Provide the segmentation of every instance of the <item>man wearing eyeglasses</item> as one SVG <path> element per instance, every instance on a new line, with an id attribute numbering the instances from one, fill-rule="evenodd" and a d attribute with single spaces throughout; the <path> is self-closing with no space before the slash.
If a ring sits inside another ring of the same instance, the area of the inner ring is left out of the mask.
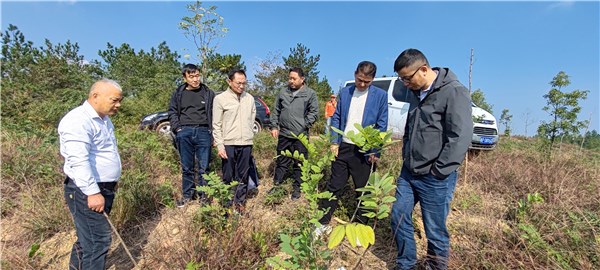
<path id="1" fill-rule="evenodd" d="M 341 89 L 339 95 L 339 100 L 331 120 L 331 126 L 341 130 L 346 134 L 351 131 L 358 133 L 355 123 L 365 127 L 372 125 L 377 129 L 383 132 L 387 131 L 388 115 L 387 93 L 383 90 L 372 85 L 377 68 L 374 63 L 367 61 L 361 61 L 354 72 L 355 84 Z M 375 165 L 379 158 L 379 153 L 366 154 L 359 151 L 360 147 L 346 137 L 332 131 L 332 140 L 331 150 L 336 157 L 331 166 L 331 177 L 326 187 L 336 198 L 340 198 L 343 189 L 346 185 L 349 177 L 351 176 L 357 189 L 365 186 L 368 180 L 371 169 L 371 164 Z M 330 208 L 320 220 L 322 226 L 316 229 L 316 235 L 329 230 L 328 225 L 338 205 L 338 199 L 334 200 L 323 200 L 319 203 L 322 209 Z M 364 224 L 369 220 L 362 215 L 362 207 L 357 214 L 355 219 Z M 359 197 L 360 193 L 355 194 Z"/>
<path id="2" fill-rule="evenodd" d="M 197 194 L 196 189 L 196 182 L 200 186 L 205 185 L 205 181 L 202 176 L 208 170 L 212 140 L 211 132 L 212 120 L 212 106 L 215 93 L 200 81 L 200 72 L 197 66 L 192 64 L 187 64 L 182 68 L 182 73 L 185 83 L 179 86 L 173 93 L 170 102 L 168 112 L 169 119 L 172 132 L 176 135 L 176 143 L 180 156 L 182 171 L 182 198 L 176 202 L 178 208 L 186 206 L 184 205 L 197 197 L 202 198 L 204 194 Z M 198 169 L 197 174 L 195 168 L 198 163 Z"/>
<path id="3" fill-rule="evenodd" d="M 227 82 L 229 86 L 226 91 L 216 96 L 214 100 L 213 115 L 213 135 L 218 154 L 222 161 L 223 181 L 228 184 L 234 180 L 238 181 L 234 197 L 234 205 L 239 213 L 243 213 L 244 211 L 247 193 L 254 133 L 253 130 L 253 125 L 256 115 L 255 98 L 244 90 L 247 83 L 245 70 L 238 69 L 229 72 Z"/>
<path id="4" fill-rule="evenodd" d="M 472 132 L 471 102 L 468 89 L 459 82 L 455 74 L 447 68 L 432 67 L 423 53 L 415 49 L 407 49 L 401 53 L 395 61 L 394 68 L 402 82 L 414 94 L 409 97 L 410 106 L 403 139 L 403 164 L 400 175 L 397 180 L 396 199 L 393 205 L 391 222 L 398 251 L 396 269 L 415 269 L 417 260 L 412 213 L 417 202 L 420 204 L 427 242 L 427 256 L 425 260 L 427 269 L 447 269 L 450 245 L 446 221 L 457 179 L 457 171 L 463 160 L 471 140 Z"/>

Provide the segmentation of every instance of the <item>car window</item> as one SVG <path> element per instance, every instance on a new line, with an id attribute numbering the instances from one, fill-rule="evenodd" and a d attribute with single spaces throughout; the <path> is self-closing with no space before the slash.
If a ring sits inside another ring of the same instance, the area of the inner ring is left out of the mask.
<path id="1" fill-rule="evenodd" d="M 394 84 L 393 93 L 392 91 L 392 96 L 394 99 L 394 100 L 402 102 L 408 102 L 408 93 L 409 91 L 407 87 L 399 80 L 397 80 Z"/>
<path id="2" fill-rule="evenodd" d="M 377 87 L 382 89 L 387 92 L 389 88 L 390 82 L 389 80 L 384 80 L 380 81 L 373 81 L 372 85 L 376 86 Z"/>

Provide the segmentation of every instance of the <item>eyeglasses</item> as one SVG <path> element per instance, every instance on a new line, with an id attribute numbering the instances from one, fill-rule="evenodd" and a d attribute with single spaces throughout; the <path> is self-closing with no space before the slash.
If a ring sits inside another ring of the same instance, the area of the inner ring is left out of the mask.
<path id="1" fill-rule="evenodd" d="M 420 66 L 413 74 L 407 77 L 404 77 L 398 76 L 398 79 L 402 81 L 403 82 L 407 83 L 411 81 L 415 74 L 419 71 L 422 66 Z"/>
<path id="2" fill-rule="evenodd" d="M 248 83 L 246 82 L 238 82 L 230 81 L 234 84 L 240 86 L 246 85 Z"/>

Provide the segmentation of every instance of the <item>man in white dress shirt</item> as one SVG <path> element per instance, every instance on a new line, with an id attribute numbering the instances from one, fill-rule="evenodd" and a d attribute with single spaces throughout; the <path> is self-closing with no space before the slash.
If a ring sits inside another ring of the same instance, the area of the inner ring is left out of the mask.
<path id="1" fill-rule="evenodd" d="M 64 169 L 66 176 L 64 184 L 64 195 L 75 224 L 77 235 L 77 239 L 72 248 L 69 269 L 105 269 L 105 262 L 111 242 L 111 232 L 110 225 L 103 213 L 109 213 L 114 199 L 114 192 L 121 173 L 121 162 L 114 133 L 114 127 L 109 117 L 117 112 L 122 100 L 122 90 L 119 84 L 113 80 L 103 79 L 93 84 L 89 92 L 88 99 L 80 106 L 72 110 L 63 117 L 59 123 L 58 130 L 60 141 L 60 151 L 65 160 Z"/>

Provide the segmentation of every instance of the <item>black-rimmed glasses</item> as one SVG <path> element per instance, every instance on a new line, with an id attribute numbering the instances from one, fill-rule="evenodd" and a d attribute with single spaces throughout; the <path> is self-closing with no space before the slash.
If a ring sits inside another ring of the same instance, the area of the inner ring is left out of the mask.
<path id="1" fill-rule="evenodd" d="M 407 83 L 411 81 L 415 74 L 419 71 L 422 66 L 421 66 L 411 75 L 406 77 L 402 77 L 398 76 L 398 79 L 402 81 L 403 82 Z"/>

